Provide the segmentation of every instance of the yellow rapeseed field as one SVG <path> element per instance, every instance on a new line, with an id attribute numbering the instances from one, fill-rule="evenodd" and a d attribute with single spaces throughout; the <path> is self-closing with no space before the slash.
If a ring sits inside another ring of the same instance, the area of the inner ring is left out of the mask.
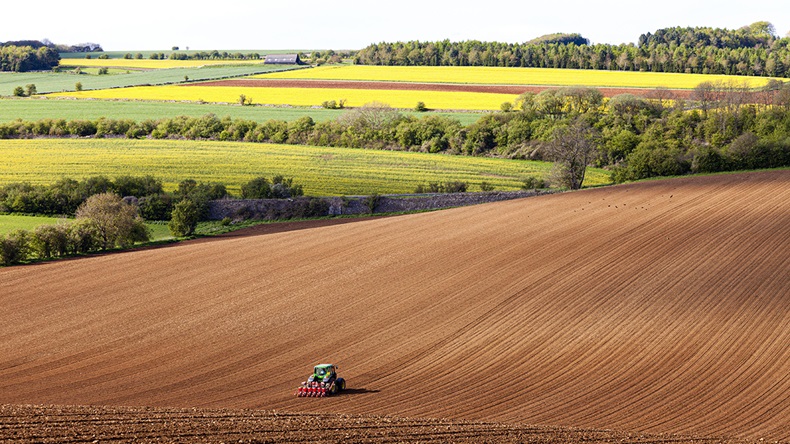
<path id="1" fill-rule="evenodd" d="M 316 67 L 312 69 L 264 74 L 253 76 L 257 78 L 287 79 L 357 80 L 364 81 L 390 81 L 432 83 L 501 84 L 566 86 L 649 88 L 665 87 L 672 89 L 692 89 L 702 82 L 709 81 L 733 81 L 739 83 L 746 82 L 752 87 L 762 87 L 770 80 L 764 77 L 751 77 L 715 75 L 666 73 L 611 71 L 537 68 L 473 67 L 423 67 L 349 65 Z"/>
<path id="2" fill-rule="evenodd" d="M 59 62 L 61 66 L 98 67 L 123 68 L 126 69 L 143 69 L 147 70 L 152 69 L 191 68 L 213 65 L 263 64 L 264 60 L 165 60 L 143 59 L 63 59 Z"/>
<path id="3" fill-rule="evenodd" d="M 421 101 L 430 109 L 498 110 L 503 102 L 513 102 L 517 95 L 462 92 L 379 90 L 303 88 L 266 88 L 210 86 L 186 86 L 169 85 L 165 86 L 121 88 L 89 91 L 54 93 L 49 96 L 56 97 L 167 101 L 183 101 L 223 103 L 237 103 L 242 94 L 251 99 L 254 104 L 268 104 L 302 106 L 320 106 L 323 102 L 345 100 L 345 106 L 358 107 L 374 101 L 384 103 L 396 108 L 414 108 L 417 103 Z"/>

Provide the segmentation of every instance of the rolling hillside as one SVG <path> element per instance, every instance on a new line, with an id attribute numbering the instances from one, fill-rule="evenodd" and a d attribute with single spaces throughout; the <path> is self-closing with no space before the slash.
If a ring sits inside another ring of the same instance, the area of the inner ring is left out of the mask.
<path id="1" fill-rule="evenodd" d="M 0 404 L 35 404 L 221 408 L 390 415 L 737 438 L 790 441 L 790 170 L 655 181 L 435 212 L 359 221 L 271 233 L 251 231 L 162 248 L 0 269 Z M 349 383 L 349 393 L 326 399 L 295 398 L 292 392 L 317 362 L 336 362 Z"/>

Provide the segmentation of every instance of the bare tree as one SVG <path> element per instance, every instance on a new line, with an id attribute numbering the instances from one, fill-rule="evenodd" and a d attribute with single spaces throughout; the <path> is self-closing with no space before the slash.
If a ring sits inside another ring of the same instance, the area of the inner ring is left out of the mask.
<path id="1" fill-rule="evenodd" d="M 582 119 L 577 119 L 567 126 L 555 129 L 552 140 L 547 144 L 546 151 L 549 158 L 555 162 L 554 177 L 563 186 L 573 189 L 581 189 L 584 180 L 587 167 L 596 156 L 598 135 L 596 130 Z"/>
<path id="2" fill-rule="evenodd" d="M 361 128 L 367 129 L 378 130 L 388 127 L 397 121 L 402 117 L 400 113 L 389 105 L 384 103 L 374 101 L 366 104 L 342 116 L 343 121 Z"/>
<path id="3" fill-rule="evenodd" d="M 773 98 L 773 104 L 777 106 L 783 107 L 785 111 L 790 111 L 790 84 L 779 90 L 778 90 Z"/>
<path id="4" fill-rule="evenodd" d="M 757 96 L 760 104 L 765 108 L 766 108 L 773 104 L 777 104 L 777 97 L 780 97 L 783 91 L 786 90 L 784 82 L 777 79 L 770 79 L 762 89 L 755 93 Z"/>
<path id="5" fill-rule="evenodd" d="M 657 101 L 660 108 L 664 109 L 664 101 L 668 102 L 675 99 L 675 93 L 666 87 L 660 86 L 654 89 L 654 90 L 647 92 L 646 97 L 651 100 Z"/>
<path id="6" fill-rule="evenodd" d="M 703 112 L 703 117 L 707 118 L 708 110 L 715 108 L 719 98 L 719 93 L 713 82 L 706 81 L 699 84 L 695 87 L 691 94 L 691 98 L 699 103 L 699 105 Z"/>

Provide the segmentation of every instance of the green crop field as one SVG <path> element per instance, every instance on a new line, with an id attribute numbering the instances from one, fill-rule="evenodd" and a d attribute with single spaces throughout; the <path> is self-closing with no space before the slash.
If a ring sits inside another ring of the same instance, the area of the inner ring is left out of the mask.
<path id="1" fill-rule="evenodd" d="M 60 72 L 0 73 L 0 96 L 11 96 L 15 87 L 35 84 L 38 94 L 67 91 L 75 91 L 77 82 L 81 83 L 83 90 L 91 90 L 117 88 L 144 85 L 161 85 L 177 83 L 183 83 L 186 77 L 191 81 L 209 80 L 238 77 L 277 71 L 295 69 L 292 65 L 264 65 L 259 63 L 255 65 L 226 65 L 184 68 L 161 69 L 144 71 L 122 70 L 113 70 L 114 74 L 100 75 L 83 73 L 78 75 L 71 70 L 65 70 Z"/>
<path id="2" fill-rule="evenodd" d="M 481 182 L 487 182 L 499 190 L 511 190 L 520 188 L 523 178 L 532 175 L 546 178 L 551 168 L 552 163 L 505 159 L 373 150 L 227 142 L 109 139 L 27 139 L 23 140 L 0 140 L 0 185 L 16 182 L 29 182 L 35 184 L 50 184 L 63 177 L 78 179 L 98 175 L 105 175 L 112 178 L 122 175 L 151 175 L 163 181 L 166 189 L 173 190 L 181 180 L 189 178 L 199 181 L 224 183 L 232 193 L 238 194 L 241 185 L 255 177 L 281 175 L 294 178 L 295 182 L 303 185 L 305 194 L 319 196 L 412 193 L 418 185 L 430 182 L 463 181 L 469 184 L 470 191 L 478 191 Z M 590 168 L 585 185 L 602 185 L 610 182 L 608 172 Z"/>
<path id="3" fill-rule="evenodd" d="M 272 119 L 290 121 L 309 115 L 316 122 L 331 120 L 345 114 L 349 110 L 333 110 L 310 107 L 240 106 L 236 104 L 223 104 L 182 102 L 87 100 L 33 98 L 0 98 L 0 123 L 16 120 L 32 121 L 44 119 L 63 119 L 67 120 L 82 119 L 96 120 L 102 117 L 113 119 L 131 119 L 137 121 L 184 116 L 199 117 L 211 113 L 221 118 L 227 116 L 236 119 L 243 119 L 264 122 Z M 430 112 L 456 119 L 464 125 L 472 123 L 481 117 L 481 113 L 468 112 L 454 113 Z M 426 113 L 407 113 L 419 117 Z"/>

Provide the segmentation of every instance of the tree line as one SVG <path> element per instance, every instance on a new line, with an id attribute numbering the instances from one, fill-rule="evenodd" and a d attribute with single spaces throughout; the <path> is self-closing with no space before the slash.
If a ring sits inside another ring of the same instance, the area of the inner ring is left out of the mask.
<path id="1" fill-rule="evenodd" d="M 239 52 L 230 53 L 226 51 L 220 51 L 214 50 L 212 51 L 203 51 L 188 53 L 173 52 L 166 57 L 172 60 L 224 60 L 228 59 L 243 60 L 257 60 L 261 59 L 261 54 L 254 52 L 248 53 L 246 54 Z M 164 59 L 164 54 L 160 54 L 160 58 Z"/>
<path id="2" fill-rule="evenodd" d="M 547 36 L 523 43 L 484 42 L 475 40 L 452 42 L 448 40 L 428 42 L 413 41 L 383 42 L 369 45 L 357 52 L 353 62 L 368 65 L 426 66 L 484 66 L 554 68 L 688 73 L 784 77 L 790 77 L 790 38 L 778 38 L 769 22 L 758 22 L 749 26 L 735 30 L 702 27 L 668 28 L 641 35 L 638 44 L 590 44 L 578 34 L 563 34 Z"/>
<path id="3" fill-rule="evenodd" d="M 113 179 L 103 176 L 93 176 L 80 180 L 65 177 L 49 185 L 33 185 L 29 183 L 13 183 L 0 187 L 0 212 L 51 215 L 74 215 L 80 206 L 94 194 L 111 193 L 122 197 L 136 208 L 145 220 L 163 221 L 169 220 L 176 205 L 183 201 L 188 200 L 195 204 L 196 217 L 200 220 L 205 220 L 208 216 L 208 201 L 232 197 L 223 183 L 206 183 L 188 179 L 181 181 L 174 192 L 166 192 L 161 181 L 151 176 L 136 176 L 124 175 Z M 241 199 L 285 199 L 304 195 L 303 188 L 292 179 L 277 175 L 270 179 L 265 177 L 254 178 L 241 186 Z"/>
<path id="4" fill-rule="evenodd" d="M 91 196 L 77 208 L 75 220 L 64 220 L 56 224 L 42 225 L 31 232 L 26 230 L 15 230 L 5 235 L 0 235 L 0 265 L 9 265 L 35 258 L 43 259 L 54 258 L 116 248 L 127 248 L 138 242 L 144 242 L 150 240 L 150 233 L 139 214 L 137 208 L 114 193 L 105 192 Z"/>
<path id="5" fill-rule="evenodd" d="M 204 183 L 189 179 L 180 182 L 173 193 L 164 192 L 161 181 L 151 177 L 121 176 L 113 180 L 103 176 L 93 176 L 80 181 L 64 178 L 48 186 L 34 186 L 27 183 L 13 183 L 0 188 L 0 212 L 31 213 L 53 215 L 74 215 L 74 220 L 64 219 L 53 225 L 41 225 L 33 231 L 15 230 L 5 235 L 0 235 L 0 265 L 8 265 L 36 258 L 42 259 L 55 258 L 115 248 L 127 248 L 138 242 L 147 242 L 151 236 L 144 220 L 169 221 L 168 226 L 173 236 L 182 237 L 194 234 L 198 222 L 208 218 L 208 201 L 230 197 L 224 184 L 216 183 Z M 302 186 L 294 183 L 293 179 L 275 175 L 272 179 L 257 177 L 241 186 L 241 197 L 248 199 L 284 199 L 303 195 Z M 313 217 L 325 214 L 328 207 L 317 204 L 317 199 L 311 199 L 296 207 L 283 217 Z"/>
<path id="6" fill-rule="evenodd" d="M 0 45 L 0 71 L 21 72 L 40 70 L 50 70 L 58 66 L 60 59 L 60 55 L 55 49 L 45 46 L 37 48 L 30 46 Z"/>

